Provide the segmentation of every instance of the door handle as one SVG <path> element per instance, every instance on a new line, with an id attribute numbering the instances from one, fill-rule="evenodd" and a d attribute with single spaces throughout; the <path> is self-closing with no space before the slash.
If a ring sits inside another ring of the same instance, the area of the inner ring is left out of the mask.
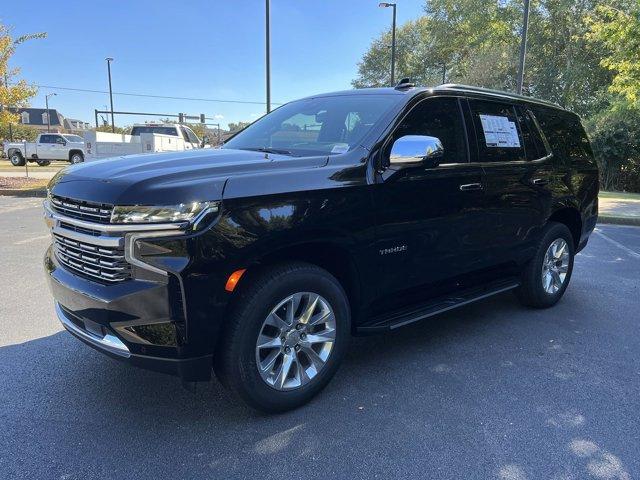
<path id="1" fill-rule="evenodd" d="M 463 184 L 459 186 L 460 191 L 465 191 L 482 190 L 484 186 L 480 183 L 472 183 L 468 184 Z"/>
<path id="2" fill-rule="evenodd" d="M 534 185 L 539 185 L 537 186 L 545 185 L 549 183 L 549 180 L 544 178 L 538 178 L 534 179 L 530 182 Z"/>

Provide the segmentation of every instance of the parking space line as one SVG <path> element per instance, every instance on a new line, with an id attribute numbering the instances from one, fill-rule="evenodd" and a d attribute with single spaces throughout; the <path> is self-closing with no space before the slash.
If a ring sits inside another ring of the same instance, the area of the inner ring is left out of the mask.
<path id="1" fill-rule="evenodd" d="M 618 242 L 602 232 L 600 229 L 593 230 L 602 238 L 611 244 L 617 247 L 622 250 L 629 255 L 634 258 L 640 259 L 640 253 L 636 252 L 633 250 Z"/>
<path id="2" fill-rule="evenodd" d="M 14 241 L 14 245 L 20 245 L 33 242 L 36 241 L 45 239 L 50 238 L 49 234 L 46 235 L 38 236 L 15 242 Z"/>

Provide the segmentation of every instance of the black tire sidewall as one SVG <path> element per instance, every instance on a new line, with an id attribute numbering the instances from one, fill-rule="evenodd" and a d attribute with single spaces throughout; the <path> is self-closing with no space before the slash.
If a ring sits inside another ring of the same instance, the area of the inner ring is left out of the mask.
<path id="1" fill-rule="evenodd" d="M 18 154 L 12 154 L 10 157 L 10 161 L 13 166 L 22 166 L 24 162 L 24 160 L 22 156 Z M 14 158 L 16 158 L 19 160 L 16 162 L 14 162 Z"/>
<path id="2" fill-rule="evenodd" d="M 229 374 L 237 376 L 235 390 L 248 404 L 262 411 L 275 412 L 289 410 L 305 403 L 323 389 L 336 371 L 347 349 L 350 335 L 350 315 L 346 295 L 337 280 L 319 268 L 310 267 L 296 270 L 277 277 L 252 294 L 250 301 L 241 309 L 242 321 L 233 346 L 236 350 L 229 355 L 233 362 Z M 331 354 L 324 367 L 314 379 L 306 385 L 293 390 L 280 391 L 268 385 L 261 377 L 256 363 L 255 350 L 257 339 L 264 320 L 274 307 L 288 296 L 298 292 L 311 292 L 319 294 L 330 304 L 336 319 L 336 337 Z"/>
<path id="3" fill-rule="evenodd" d="M 71 155 L 70 162 L 73 164 L 82 163 L 84 160 L 83 154 L 75 153 Z M 78 161 L 74 161 L 74 157 L 76 157 L 77 155 L 80 159 Z"/>
<path id="4" fill-rule="evenodd" d="M 563 295 L 569 285 L 573 270 L 575 253 L 574 241 L 571 232 L 564 224 L 555 223 L 550 224 L 541 241 L 539 248 L 533 261 L 531 272 L 532 277 L 525 280 L 532 284 L 528 286 L 532 291 L 540 307 L 544 307 L 551 306 L 558 302 Z M 561 237 L 567 244 L 569 251 L 569 263 L 566 277 L 560 289 L 556 292 L 552 294 L 548 293 L 544 288 L 542 281 L 542 273 L 544 260 L 547 250 L 552 243 Z"/>

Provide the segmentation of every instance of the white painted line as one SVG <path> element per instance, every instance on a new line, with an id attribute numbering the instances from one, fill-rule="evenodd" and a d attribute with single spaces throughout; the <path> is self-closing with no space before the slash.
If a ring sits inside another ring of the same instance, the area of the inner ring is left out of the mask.
<path id="1" fill-rule="evenodd" d="M 614 240 L 607 235 L 602 232 L 601 230 L 596 228 L 594 231 L 605 240 L 622 250 L 629 255 L 634 258 L 640 259 L 640 253 L 637 252 Z"/>
<path id="2" fill-rule="evenodd" d="M 30 243 L 36 241 L 46 239 L 51 237 L 48 233 L 47 235 L 37 236 L 39 237 L 34 237 L 19 241 L 15 242 L 14 241 L 14 245 L 20 245 Z"/>

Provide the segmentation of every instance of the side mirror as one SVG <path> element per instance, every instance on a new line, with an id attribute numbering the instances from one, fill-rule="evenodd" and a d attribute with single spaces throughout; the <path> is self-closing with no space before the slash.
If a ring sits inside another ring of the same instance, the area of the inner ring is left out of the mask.
<path id="1" fill-rule="evenodd" d="M 437 166 L 444 156 L 444 149 L 440 140 L 436 137 L 420 135 L 407 135 L 399 138 L 393 143 L 390 155 L 390 165 L 416 165 L 421 164 L 427 167 L 433 167 Z"/>

